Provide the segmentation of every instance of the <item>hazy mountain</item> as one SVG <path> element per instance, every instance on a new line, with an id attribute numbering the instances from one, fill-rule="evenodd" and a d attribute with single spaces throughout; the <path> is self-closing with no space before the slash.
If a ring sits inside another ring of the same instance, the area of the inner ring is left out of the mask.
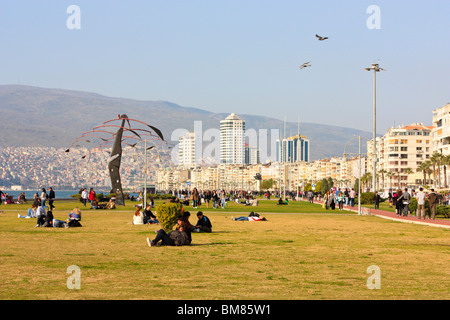
<path id="1" fill-rule="evenodd" d="M 19 85 L 0 85 L 0 146 L 40 146 L 67 147 L 83 132 L 89 130 L 105 121 L 116 118 L 118 114 L 126 114 L 131 118 L 137 119 L 153 125 L 162 131 L 166 140 L 170 140 L 172 132 L 176 129 L 181 128 L 193 131 L 194 121 L 202 121 L 203 130 L 211 128 L 219 128 L 220 120 L 224 119 L 229 113 L 234 112 L 246 121 L 246 128 L 261 129 L 279 129 L 283 135 L 283 121 L 276 119 L 254 115 L 240 114 L 238 110 L 232 110 L 228 113 L 218 114 L 196 108 L 184 107 L 167 101 L 144 101 L 121 98 L 108 97 L 93 93 L 68 90 L 42 88 Z M 311 160 L 343 155 L 345 143 L 353 137 L 359 135 L 370 138 L 372 133 L 349 128 L 302 122 L 300 126 L 300 133 L 308 137 L 310 144 Z M 297 131 L 297 122 L 286 122 L 286 135 L 295 135 Z M 357 152 L 356 140 L 349 145 L 347 152 Z M 363 151 L 367 150 L 363 139 Z"/>

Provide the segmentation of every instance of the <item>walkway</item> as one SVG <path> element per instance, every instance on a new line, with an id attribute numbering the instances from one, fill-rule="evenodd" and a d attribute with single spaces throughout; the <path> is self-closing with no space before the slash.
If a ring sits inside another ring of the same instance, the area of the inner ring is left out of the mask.
<path id="1" fill-rule="evenodd" d="M 424 225 L 436 227 L 450 228 L 450 219 L 437 219 L 433 220 L 429 219 L 425 220 L 419 220 L 417 217 L 410 214 L 406 217 L 398 217 L 395 212 L 388 211 L 375 209 L 371 208 L 367 208 L 362 206 L 361 207 L 364 216 L 364 214 L 376 216 L 387 219 L 395 221 Z M 358 206 L 357 204 L 353 207 L 344 205 L 344 210 L 352 211 L 358 213 Z M 322 202 L 320 201 L 314 201 L 314 203 L 322 205 Z"/>

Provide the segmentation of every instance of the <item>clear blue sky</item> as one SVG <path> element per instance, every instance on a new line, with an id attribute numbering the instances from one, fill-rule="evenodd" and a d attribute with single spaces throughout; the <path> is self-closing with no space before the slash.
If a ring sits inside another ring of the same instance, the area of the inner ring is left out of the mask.
<path id="1" fill-rule="evenodd" d="M 432 110 L 450 102 L 450 0 L 414 1 L 395 1 L 333 0 L 323 1 L 275 0 L 148 0 L 117 1 L 105 0 L 78 1 L 50 0 L 46 1 L 2 0 L 0 4 L 0 84 L 18 84 L 95 92 L 109 96 L 146 100 L 166 100 L 183 106 L 196 107 L 214 112 L 229 112 L 255 114 L 296 121 L 330 124 L 372 131 L 372 95 L 373 75 L 363 69 L 378 61 L 387 71 L 377 75 L 378 95 L 377 132 L 384 133 L 390 126 L 415 122 L 432 123 Z M 74 4 L 81 8 L 81 30 L 70 30 L 66 27 L 67 7 Z M 381 10 L 381 29 L 370 30 L 365 23 L 371 15 L 366 12 L 369 5 L 377 5 Z M 316 33 L 330 38 L 321 43 L 314 37 Z M 312 67 L 299 70 L 299 65 L 310 60 Z"/>

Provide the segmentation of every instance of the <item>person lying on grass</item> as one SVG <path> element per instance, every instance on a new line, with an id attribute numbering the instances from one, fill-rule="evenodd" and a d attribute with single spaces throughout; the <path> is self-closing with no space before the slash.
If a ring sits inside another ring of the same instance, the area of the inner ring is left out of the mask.
<path id="1" fill-rule="evenodd" d="M 248 217 L 244 216 L 243 216 L 236 218 L 232 217 L 231 220 L 236 221 L 266 221 L 268 220 L 264 217 L 262 217 L 257 213 L 251 212 Z"/>
<path id="2" fill-rule="evenodd" d="M 189 228 L 183 220 L 183 216 L 179 216 L 177 221 L 178 225 L 177 230 L 174 230 L 167 233 L 162 229 L 159 230 L 154 240 L 150 240 L 147 236 L 147 244 L 151 247 L 159 245 L 178 246 L 188 245 L 191 243 L 190 238 L 191 240 Z"/>

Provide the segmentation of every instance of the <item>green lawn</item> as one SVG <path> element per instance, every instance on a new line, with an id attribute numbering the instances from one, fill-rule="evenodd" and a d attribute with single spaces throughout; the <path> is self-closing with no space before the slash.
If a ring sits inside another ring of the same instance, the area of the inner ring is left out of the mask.
<path id="1" fill-rule="evenodd" d="M 450 230 L 395 222 L 371 216 L 358 216 L 345 211 L 325 211 L 318 205 L 292 202 L 289 206 L 277 206 L 271 202 L 261 201 L 258 208 L 230 204 L 226 209 L 201 209 L 212 220 L 214 233 L 208 234 L 193 234 L 193 245 L 185 247 L 147 247 L 146 238 L 155 236 L 156 225 L 132 226 L 133 204 L 127 204 L 125 210 L 83 210 L 83 228 L 34 228 L 35 219 L 17 219 L 17 213 L 23 214 L 28 205 L 0 206 L 4 213 L 0 214 L 0 299 L 241 299 L 450 299 L 448 288 L 450 252 Z M 81 270 L 81 290 L 67 289 L 67 267 L 77 265 Z M 379 266 L 381 273 L 381 289 L 369 290 L 366 285 L 368 277 L 367 268 L 372 265 Z M 231 221 L 230 216 L 247 215 L 251 210 L 264 213 L 268 222 L 243 222 Z M 80 203 L 56 203 L 55 218 L 65 219 L 69 210 Z M 191 212 L 191 223 L 195 222 L 195 209 L 188 207 Z"/>

